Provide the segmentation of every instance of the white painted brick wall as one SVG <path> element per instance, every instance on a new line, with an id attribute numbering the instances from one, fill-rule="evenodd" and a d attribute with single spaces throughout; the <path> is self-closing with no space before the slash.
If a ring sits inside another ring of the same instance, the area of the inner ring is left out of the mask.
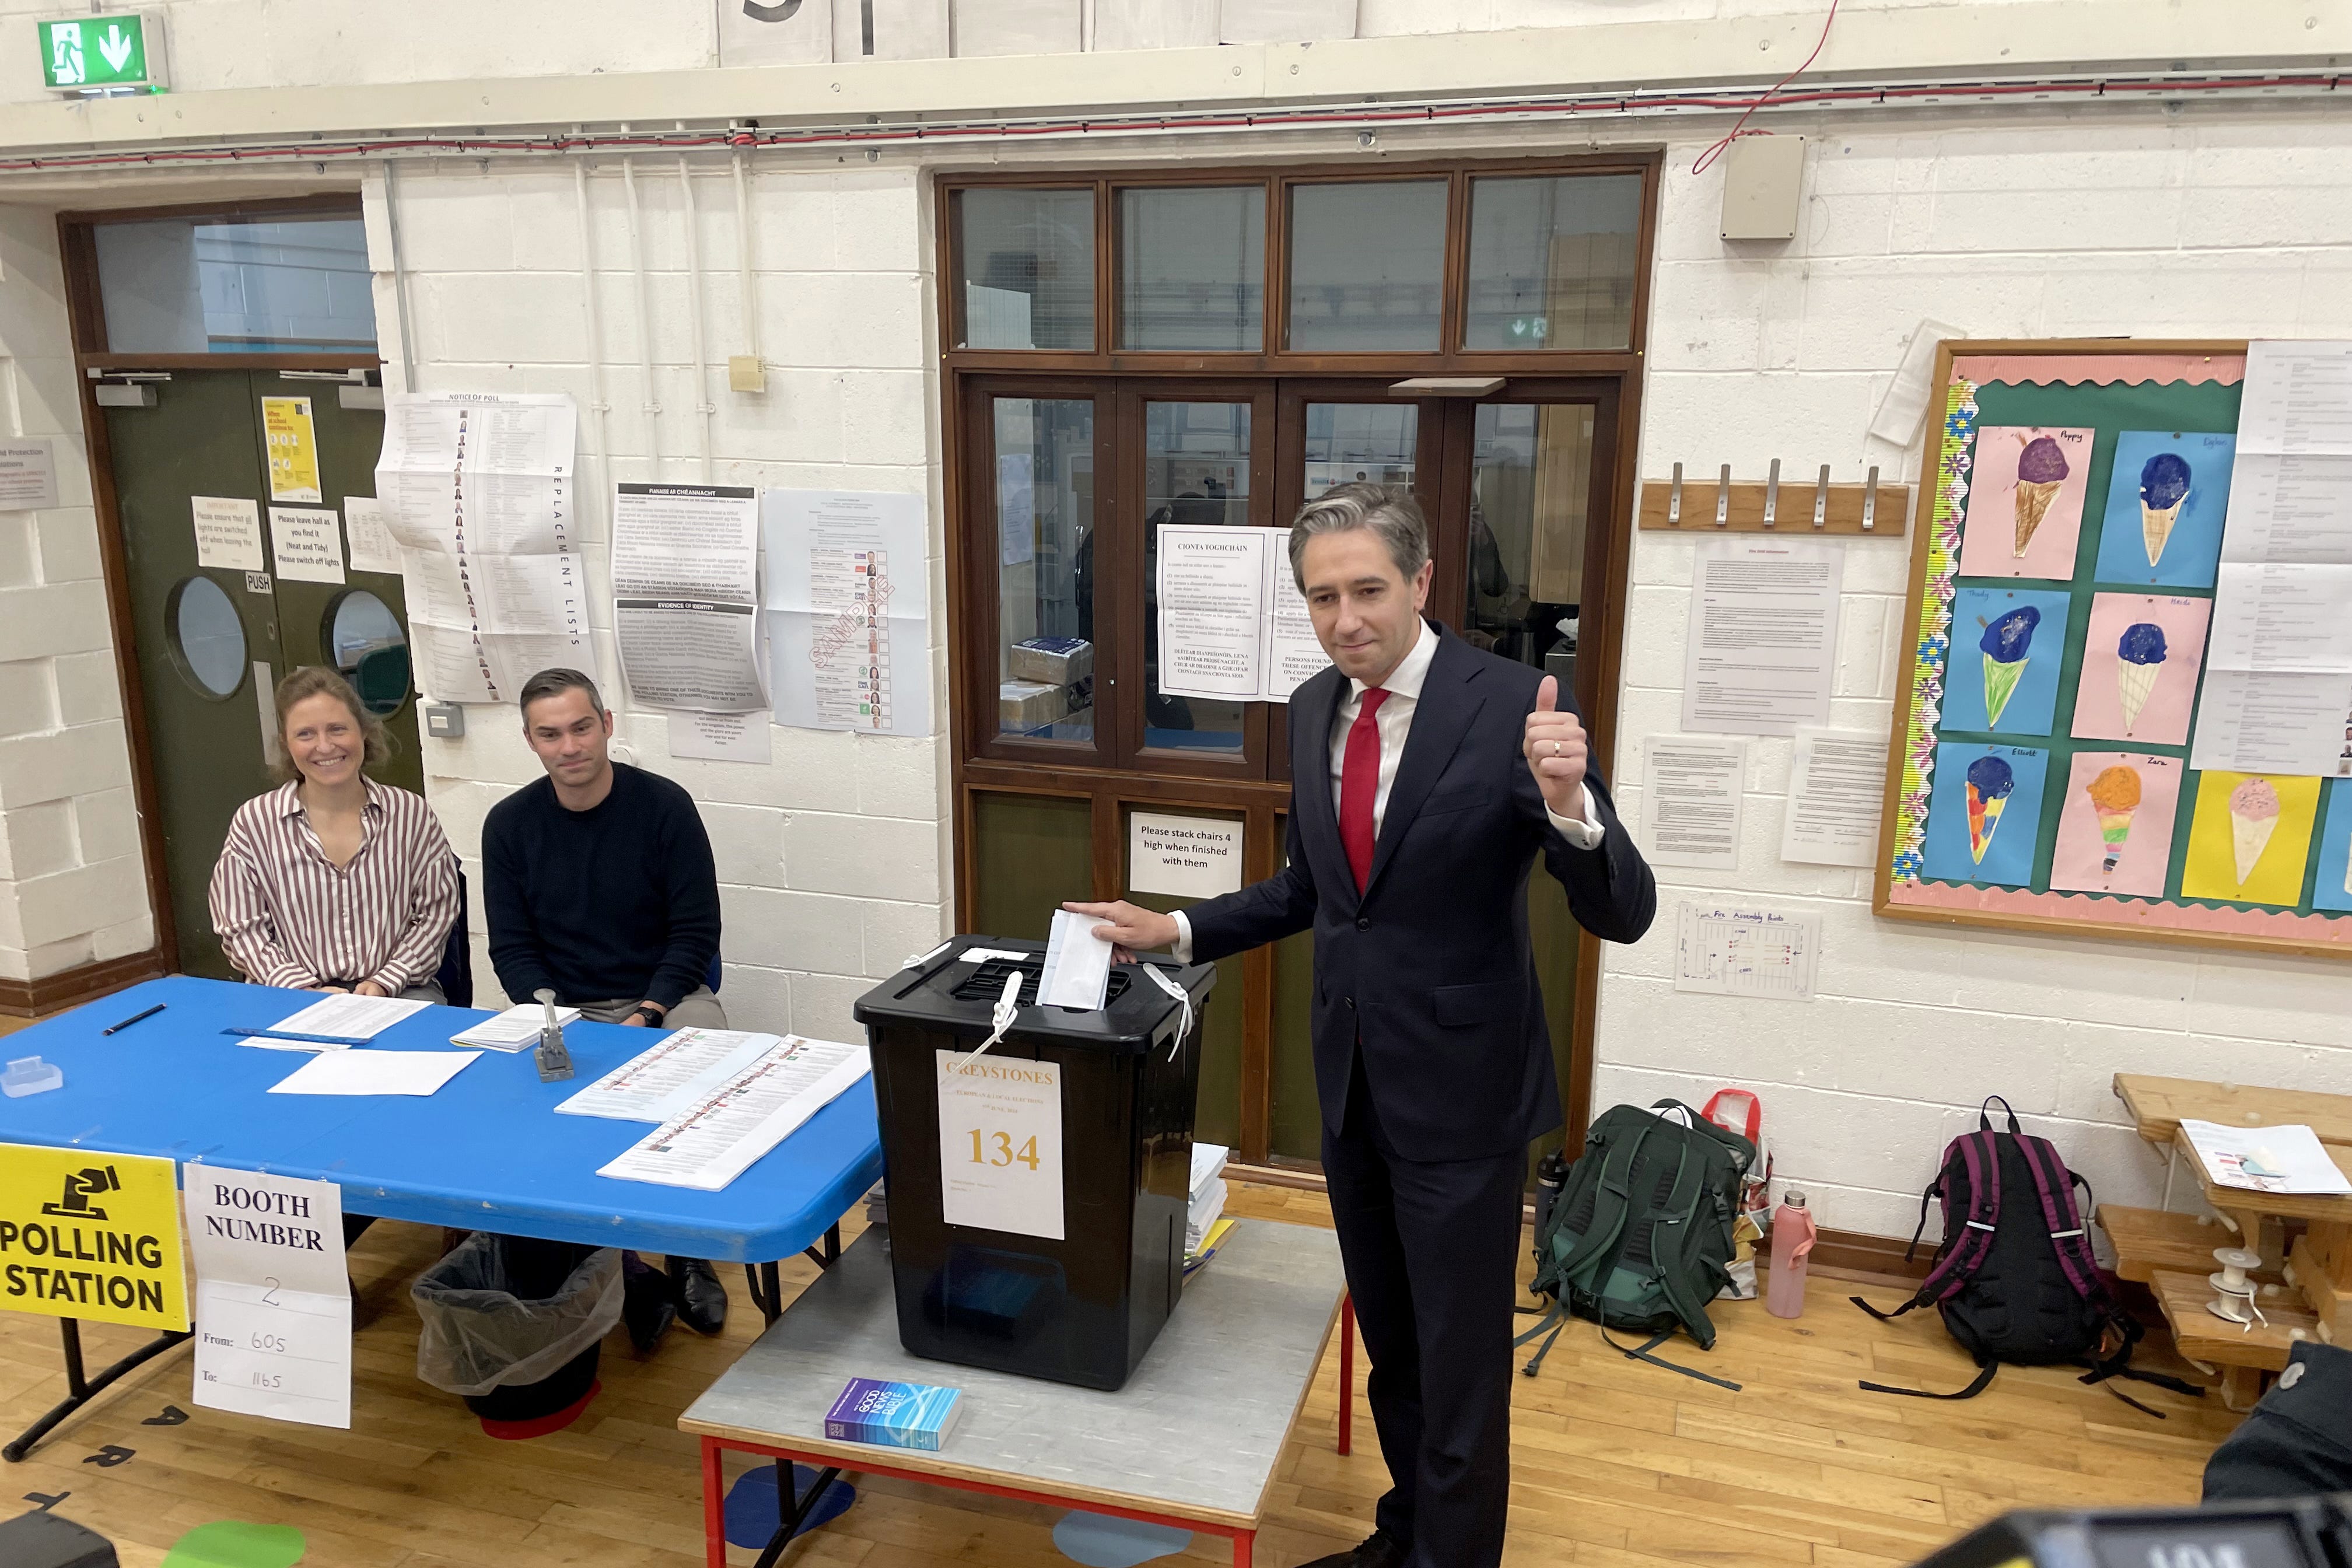
<path id="1" fill-rule="evenodd" d="M 1719 185 L 1689 171 L 1702 142 L 1670 146 L 1664 184 L 1640 472 L 1760 475 L 1774 457 L 1802 476 L 1825 460 L 1846 480 L 1870 464 L 1916 484 L 1920 447 L 1890 448 L 1865 433 L 1909 333 L 1927 316 L 1985 337 L 2352 335 L 2352 126 L 2304 115 L 2191 125 L 2151 115 L 2011 127 L 1866 132 L 1846 121 L 1788 127 L 1811 135 L 1801 236 L 1788 246 L 1727 245 L 1717 237 Z M 1868 871 L 1784 864 L 1778 856 L 1790 745 L 1773 738 L 1750 743 L 1740 868 L 1728 875 L 1662 868 L 1660 926 L 1642 944 L 1608 950 L 1601 1002 L 1596 1102 L 1704 1096 L 1727 1083 L 1759 1092 L 1781 1176 L 1806 1190 L 1827 1226 L 1907 1237 L 1945 1141 L 1969 1126 L 1980 1097 L 2000 1092 L 2112 1202 L 2154 1205 L 2164 1194 L 2164 1165 L 2126 1128 L 2109 1083 L 2123 1069 L 2352 1092 L 2352 1021 L 2341 964 L 2147 944 L 1928 929 L 1874 918 Z M 1677 905 L 1703 899 L 1807 911 L 1823 926 L 1817 1001 L 1744 1002 L 1674 991 L 1672 929 Z M 1618 776 L 1630 813 L 1640 818 L 1646 742 L 1678 731 L 1694 541 L 1637 532 L 1627 620 Z M 1908 539 L 1847 542 L 1835 721 L 1885 730 L 1893 721 Z"/>
<path id="2" fill-rule="evenodd" d="M 588 179 L 593 272 L 584 278 L 571 170 L 461 163 L 404 174 L 398 188 L 404 260 L 410 266 L 420 387 L 570 392 L 582 405 L 582 470 L 593 479 L 696 479 L 698 395 L 717 404 L 711 436 L 718 482 L 917 491 L 933 510 L 925 595 L 933 605 L 935 663 L 944 647 L 943 539 L 939 526 L 927 195 L 911 169 L 832 165 L 761 171 L 753 180 L 754 301 L 770 390 L 755 397 L 727 392 L 722 359 L 744 348 L 733 183 L 724 161 L 697 163 L 691 215 L 705 275 L 698 302 L 688 269 L 688 206 L 674 158 L 642 161 L 635 170 L 652 327 L 641 319 L 620 164 L 599 159 Z M 941 742 L 773 728 L 769 766 L 671 758 L 665 714 L 636 709 L 618 677 L 608 599 L 593 606 L 597 676 L 619 710 L 618 755 L 677 781 L 695 796 L 712 841 L 721 883 L 725 1003 L 736 1026 L 856 1039 L 849 1005 L 872 982 L 942 935 L 949 897 L 943 829 L 946 757 Z M 471 917 L 484 1003 L 496 998 L 478 899 L 480 822 L 498 798 L 541 775 L 510 710 L 472 708 L 463 741 L 424 742 L 429 794 L 477 889 Z M 610 452 L 599 451 L 583 283 L 593 282 L 601 312 Z M 601 499 L 582 518 L 592 584 L 609 583 L 609 520 Z M 697 303 L 713 363 L 698 386 L 690 363 Z M 647 416 L 639 342 L 649 349 L 660 414 Z M 379 310 L 388 361 L 398 360 L 394 312 Z M 386 268 L 382 223 L 372 223 L 377 268 Z M 936 722 L 944 725 L 944 686 L 934 686 Z"/>
<path id="3" fill-rule="evenodd" d="M 47 211 L 0 204 L 0 430 L 53 437 L 60 505 L 40 512 L 0 512 L 0 980 L 44 977 L 96 959 L 103 931 L 109 958 L 152 946 L 152 932 L 130 790 L 130 766 L 69 347 L 54 217 Z"/>

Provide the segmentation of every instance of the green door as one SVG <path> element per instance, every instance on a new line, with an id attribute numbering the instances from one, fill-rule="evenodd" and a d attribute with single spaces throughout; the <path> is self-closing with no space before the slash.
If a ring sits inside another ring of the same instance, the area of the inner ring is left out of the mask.
<path id="1" fill-rule="evenodd" d="M 394 738 L 395 758 L 374 775 L 415 790 L 422 785 L 404 654 L 405 626 L 397 575 L 347 573 L 346 584 L 282 581 L 274 567 L 261 398 L 310 398 L 323 501 L 283 504 L 335 508 L 349 495 L 372 496 L 382 414 L 341 409 L 333 386 L 282 381 L 276 373 L 226 369 L 178 370 L 152 385 L 155 405 L 105 409 L 118 517 L 123 536 L 131 607 L 131 638 L 140 677 L 141 722 L 154 778 L 176 952 L 167 955 L 181 973 L 234 978 L 212 929 L 206 902 L 210 877 L 232 815 L 243 802 L 270 786 L 271 693 L 278 678 L 299 663 L 333 663 L 337 642 L 375 679 L 375 701 Z M 211 542 L 209 566 L 200 561 L 199 531 Z"/>

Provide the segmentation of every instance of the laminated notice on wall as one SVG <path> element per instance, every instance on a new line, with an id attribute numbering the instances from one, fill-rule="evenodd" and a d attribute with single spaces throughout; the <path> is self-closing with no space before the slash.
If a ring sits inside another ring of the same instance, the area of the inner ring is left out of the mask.
<path id="1" fill-rule="evenodd" d="M 1297 687 L 1329 663 L 1316 636 L 1305 600 L 1298 590 L 1287 552 L 1289 529 L 1167 524 L 1157 527 L 1157 610 L 1160 653 L 1159 687 L 1163 695 L 1286 702 Z"/>
<path id="2" fill-rule="evenodd" d="M 413 666 L 419 689 L 439 700 L 476 703 L 510 702 L 531 675 L 550 667 L 584 668 L 592 661 L 585 576 L 578 549 L 574 469 L 576 408 L 568 394 L 510 395 L 439 392 L 386 395 L 384 442 L 376 471 L 376 494 L 402 554 Z"/>
<path id="3" fill-rule="evenodd" d="M 271 501 L 319 502 L 322 500 L 311 400 L 307 397 L 265 397 L 260 400 Z"/>
<path id="4" fill-rule="evenodd" d="M 620 484 L 613 500 L 613 565 L 616 637 L 625 671 L 635 697 L 649 706 L 721 712 L 751 712 L 767 708 L 760 639 L 757 584 L 758 498 L 751 487 Z"/>

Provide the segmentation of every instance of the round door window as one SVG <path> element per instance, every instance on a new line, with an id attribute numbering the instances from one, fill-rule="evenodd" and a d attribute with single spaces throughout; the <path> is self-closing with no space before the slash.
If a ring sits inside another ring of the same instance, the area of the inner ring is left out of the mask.
<path id="1" fill-rule="evenodd" d="M 338 670 L 349 679 L 366 710 L 379 716 L 396 711 L 409 694 L 410 658 L 405 631 L 389 607 L 377 595 L 365 590 L 354 590 L 340 595 L 330 607 L 321 637 Z"/>
<path id="2" fill-rule="evenodd" d="M 211 578 L 195 574 L 174 587 L 167 615 L 170 644 L 184 674 L 206 695 L 218 699 L 229 698 L 240 688 L 247 671 L 247 646 L 241 620 L 228 595 Z"/>

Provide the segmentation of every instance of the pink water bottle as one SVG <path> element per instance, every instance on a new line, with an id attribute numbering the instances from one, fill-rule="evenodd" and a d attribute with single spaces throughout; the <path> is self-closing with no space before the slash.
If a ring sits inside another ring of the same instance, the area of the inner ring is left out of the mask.
<path id="1" fill-rule="evenodd" d="M 1767 1310 L 1775 1316 L 1793 1319 L 1802 1314 L 1808 1258 L 1817 1238 L 1817 1230 L 1803 1193 L 1790 1190 L 1772 1218 Z"/>

